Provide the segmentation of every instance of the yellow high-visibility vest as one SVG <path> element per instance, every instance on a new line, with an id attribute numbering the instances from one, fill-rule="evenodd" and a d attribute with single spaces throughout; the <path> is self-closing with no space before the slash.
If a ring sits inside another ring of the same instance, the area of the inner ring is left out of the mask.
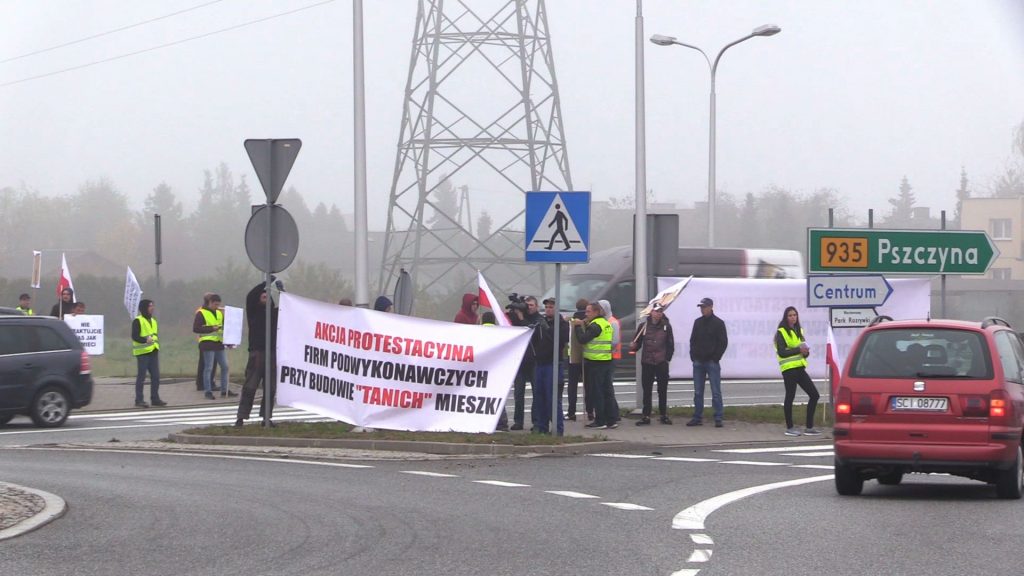
<path id="1" fill-rule="evenodd" d="M 612 352 L 613 330 L 612 326 L 604 317 L 596 317 L 591 323 L 601 327 L 601 332 L 598 336 L 586 343 L 583 352 L 583 358 L 589 360 L 604 361 L 608 361 L 612 360 Z"/>
<path id="2" fill-rule="evenodd" d="M 200 311 L 204 318 L 206 327 L 223 327 L 223 312 L 220 310 L 213 312 L 205 308 L 201 308 Z M 207 341 L 218 342 L 223 342 L 223 333 L 219 330 L 214 332 L 200 335 L 198 339 L 199 342 Z"/>
<path id="3" fill-rule="evenodd" d="M 799 351 L 797 354 L 785 357 L 777 355 L 780 370 L 784 372 L 788 370 L 800 367 L 808 367 L 808 362 Z M 786 328 L 779 328 L 778 332 L 782 334 L 787 348 L 797 348 L 804 340 L 802 330 L 799 334 Z"/>
<path id="4" fill-rule="evenodd" d="M 155 317 L 148 319 L 141 315 L 136 317 L 140 325 L 140 338 L 152 337 L 152 343 L 140 343 L 133 340 L 133 355 L 137 356 L 149 353 L 159 349 L 158 336 L 158 323 Z"/>

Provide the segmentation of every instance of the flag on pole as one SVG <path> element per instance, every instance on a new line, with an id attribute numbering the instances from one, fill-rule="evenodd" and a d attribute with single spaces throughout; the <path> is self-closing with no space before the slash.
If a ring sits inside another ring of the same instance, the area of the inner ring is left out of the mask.
<path id="1" fill-rule="evenodd" d="M 41 284 L 42 263 L 41 262 L 42 252 L 40 251 L 33 250 L 33 264 L 31 280 L 31 287 L 35 289 L 40 288 Z"/>
<path id="2" fill-rule="evenodd" d="M 694 276 L 691 275 L 657 294 L 640 313 L 641 320 L 650 314 L 651 310 L 655 304 L 660 304 L 663 309 L 667 309 L 670 305 L 678 296 Z"/>
<path id="3" fill-rule="evenodd" d="M 830 384 L 833 395 L 835 394 L 842 370 L 841 360 L 838 353 L 833 329 L 830 324 L 827 330 L 826 351 L 825 359 L 830 379 Z"/>
<path id="4" fill-rule="evenodd" d="M 494 296 L 481 272 L 478 271 L 478 279 L 479 293 L 478 297 L 479 305 L 487 307 L 491 309 L 495 315 L 496 319 L 498 325 L 508 327 L 512 325 L 505 313 Z"/>
<path id="5" fill-rule="evenodd" d="M 138 307 L 143 291 L 129 265 L 127 269 L 124 297 L 124 304 L 128 313 L 130 318 L 133 318 L 139 314 Z"/>
<path id="6" fill-rule="evenodd" d="M 70 288 L 75 294 L 75 301 L 80 300 L 80 295 L 75 291 L 68 266 L 67 265 L 65 254 L 62 252 L 60 279 L 58 283 L 56 293 L 58 300 L 60 300 L 62 292 L 66 288 Z"/>

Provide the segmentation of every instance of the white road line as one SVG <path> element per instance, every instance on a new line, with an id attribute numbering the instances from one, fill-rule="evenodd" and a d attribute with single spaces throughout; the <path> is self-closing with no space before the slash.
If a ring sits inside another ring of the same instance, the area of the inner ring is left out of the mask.
<path id="1" fill-rule="evenodd" d="M 709 535 L 700 533 L 695 533 L 690 535 L 693 542 L 698 545 L 713 545 L 714 543 L 712 539 Z"/>
<path id="2" fill-rule="evenodd" d="M 790 463 L 767 462 L 755 461 L 721 461 L 720 464 L 748 465 L 757 466 L 790 466 Z"/>
<path id="3" fill-rule="evenodd" d="M 639 505 L 628 503 L 603 502 L 600 504 L 614 508 L 623 510 L 638 511 L 649 511 L 654 509 Z"/>
<path id="4" fill-rule="evenodd" d="M 564 496 L 572 498 L 583 499 L 595 499 L 600 497 L 591 495 L 588 494 L 570 491 L 545 491 L 548 493 L 556 495 Z"/>
<path id="5" fill-rule="evenodd" d="M 207 454 L 191 452 L 170 452 L 151 450 L 128 450 L 93 448 L 48 448 L 25 447 L 18 450 L 61 451 L 133 454 L 205 458 L 212 458 L 269 462 L 287 464 L 299 464 L 356 469 L 366 469 L 375 468 L 371 465 L 366 465 L 296 459 L 290 458 L 276 458 L 223 454 Z"/>
<path id="6" fill-rule="evenodd" d="M 594 454 L 590 454 L 590 456 L 611 458 L 630 459 L 651 459 L 656 457 L 649 455 L 625 454 L 608 453 L 598 453 Z"/>
<path id="7" fill-rule="evenodd" d="M 425 471 L 401 471 L 401 473 L 413 475 L 442 478 L 454 478 L 458 477 L 457 475 Z"/>
<path id="8" fill-rule="evenodd" d="M 777 489 L 834 479 L 833 475 L 829 474 L 750 487 L 720 495 L 703 501 L 679 512 L 673 519 L 672 527 L 676 529 L 697 530 L 705 530 L 704 523 L 707 517 L 718 509 L 741 499 L 760 493 Z"/>
<path id="9" fill-rule="evenodd" d="M 687 562 L 698 563 L 708 562 L 711 558 L 713 550 L 709 549 L 695 549 L 687 560 Z"/>
<path id="10" fill-rule="evenodd" d="M 813 452 L 804 452 L 788 454 L 787 455 L 798 457 L 811 457 L 830 456 L 834 456 L 834 450 L 827 450 L 829 451 Z"/>
<path id="11" fill-rule="evenodd" d="M 493 480 L 476 480 L 472 482 L 502 487 L 530 487 L 530 485 L 517 483 L 508 482 Z"/>
<path id="12" fill-rule="evenodd" d="M 671 576 L 697 576 L 700 570 L 698 569 L 682 569 L 672 573 Z"/>
<path id="13" fill-rule="evenodd" d="M 689 457 L 658 457 L 654 460 L 664 461 L 687 462 L 718 462 L 718 459 L 701 458 Z"/>
<path id="14" fill-rule="evenodd" d="M 780 447 L 760 448 L 726 449 L 711 450 L 715 452 L 743 454 L 766 453 L 791 452 L 811 451 L 824 450 L 832 450 L 833 444 L 825 444 L 823 445 L 793 446 Z"/>
<path id="15" fill-rule="evenodd" d="M 813 469 L 834 470 L 834 465 L 793 465 L 792 467 L 796 468 Z"/>
<path id="16" fill-rule="evenodd" d="M 214 411 L 209 410 L 195 411 L 151 411 L 129 415 L 120 415 L 105 417 L 99 416 L 94 419 L 105 421 L 157 420 L 163 420 L 187 418 L 209 418 L 231 416 L 237 415 L 237 407 L 230 407 Z M 313 416 L 319 416 L 316 414 L 300 410 L 292 409 L 276 409 L 272 412 L 275 417 L 279 414 L 285 415 L 302 414 Z"/>

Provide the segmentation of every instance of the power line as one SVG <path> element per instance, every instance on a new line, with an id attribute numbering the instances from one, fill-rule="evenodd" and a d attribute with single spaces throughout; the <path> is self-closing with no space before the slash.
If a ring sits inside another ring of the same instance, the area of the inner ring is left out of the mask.
<path id="1" fill-rule="evenodd" d="M 212 36 L 218 34 L 242 28 L 300 12 L 333 2 L 335 0 L 324 0 L 306 6 L 265 17 L 256 19 L 206 33 L 166 43 L 132 52 L 123 54 L 62 69 L 0 84 L 1 88 L 82 69 L 130 57 Z"/>
<path id="2" fill-rule="evenodd" d="M 118 28 L 110 30 L 50 47 L 8 58 L 0 61 L 1 64 L 55 50 L 83 42 L 148 24 L 199 9 L 223 1 L 221 0 L 212 0 L 210 2 L 154 18 Z"/>

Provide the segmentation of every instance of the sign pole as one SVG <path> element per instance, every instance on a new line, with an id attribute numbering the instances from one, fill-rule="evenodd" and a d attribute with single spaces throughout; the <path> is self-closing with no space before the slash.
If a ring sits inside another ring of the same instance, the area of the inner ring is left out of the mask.
<path id="1" fill-rule="evenodd" d="M 560 300 L 560 289 L 561 263 L 555 263 L 555 292 L 554 297 L 555 301 L 554 310 L 553 348 L 552 381 L 551 425 L 549 429 L 553 435 L 557 435 L 557 421 L 559 409 L 557 405 L 561 395 L 561 391 L 560 387 L 561 381 L 560 332 L 561 313 L 559 304 Z"/>

